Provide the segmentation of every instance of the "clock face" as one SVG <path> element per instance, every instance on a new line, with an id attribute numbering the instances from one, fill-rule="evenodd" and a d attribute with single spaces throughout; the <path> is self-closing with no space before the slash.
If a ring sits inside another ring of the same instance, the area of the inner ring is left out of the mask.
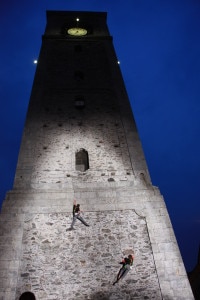
<path id="1" fill-rule="evenodd" d="M 67 32 L 69 35 L 78 36 L 83 36 L 87 34 L 87 30 L 83 28 L 75 27 L 73 28 L 71 28 L 67 30 Z"/>

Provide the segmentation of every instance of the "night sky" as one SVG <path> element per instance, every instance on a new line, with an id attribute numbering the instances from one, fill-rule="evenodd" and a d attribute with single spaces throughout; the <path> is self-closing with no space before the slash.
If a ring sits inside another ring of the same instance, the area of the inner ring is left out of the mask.
<path id="1" fill-rule="evenodd" d="M 134 114 L 153 185 L 158 186 L 165 200 L 187 272 L 195 267 L 200 241 L 200 95 L 200 0 L 194 0 L 75 0 L 36 0 L 32 1 L 18 0 L 1 0 L 0 7 L 0 51 L 1 55 L 0 74 L 0 99 L 1 103 L 0 116 L 0 134 L 1 138 L 0 157 L 0 206 L 5 197 L 6 192 L 12 188 L 15 171 L 24 123 L 36 66 L 33 61 L 38 58 L 41 45 L 41 37 L 44 32 L 46 23 L 46 10 L 66 10 L 103 11 L 108 13 L 107 20 L 110 32 L 114 39 L 114 45 L 118 58 L 121 62 L 120 66 Z"/>

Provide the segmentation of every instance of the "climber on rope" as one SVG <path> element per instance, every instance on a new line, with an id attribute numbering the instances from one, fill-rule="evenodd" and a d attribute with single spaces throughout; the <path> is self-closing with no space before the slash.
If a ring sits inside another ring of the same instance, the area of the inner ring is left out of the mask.
<path id="1" fill-rule="evenodd" d="M 119 263 L 123 265 L 122 266 L 118 273 L 117 278 L 117 280 L 112 284 L 114 285 L 121 279 L 123 279 L 127 274 L 132 267 L 134 258 L 133 254 L 129 254 L 131 255 L 128 255 L 128 257 L 126 257 Z"/>
<path id="2" fill-rule="evenodd" d="M 89 224 L 87 224 L 81 215 L 81 213 L 82 213 L 84 212 L 80 210 L 80 204 L 76 204 L 76 200 L 74 200 L 73 205 L 73 219 L 71 225 L 70 230 L 74 229 L 74 225 L 77 219 L 81 221 L 85 226 L 89 226 Z"/>

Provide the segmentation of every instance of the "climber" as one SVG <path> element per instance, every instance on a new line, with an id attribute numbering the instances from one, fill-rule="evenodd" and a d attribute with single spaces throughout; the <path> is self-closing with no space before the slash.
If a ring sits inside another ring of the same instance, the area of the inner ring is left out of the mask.
<path id="1" fill-rule="evenodd" d="M 76 204 L 76 200 L 74 200 L 73 205 L 73 218 L 72 223 L 70 228 L 71 230 L 74 229 L 73 227 L 77 219 L 81 221 L 85 226 L 89 226 L 82 217 L 81 214 L 82 213 L 84 212 L 80 210 L 80 204 Z"/>
<path id="2" fill-rule="evenodd" d="M 128 257 L 126 257 L 119 263 L 123 265 L 122 266 L 118 273 L 117 278 L 117 280 L 112 284 L 114 285 L 121 279 L 123 279 L 127 274 L 131 268 L 133 264 L 134 257 L 133 254 L 129 254 L 131 255 L 128 255 Z"/>

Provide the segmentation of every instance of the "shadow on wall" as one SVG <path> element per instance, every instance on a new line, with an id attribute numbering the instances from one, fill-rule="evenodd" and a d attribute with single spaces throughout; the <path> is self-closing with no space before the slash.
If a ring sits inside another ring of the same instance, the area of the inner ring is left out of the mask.
<path id="1" fill-rule="evenodd" d="M 109 292 L 98 292 L 94 294 L 92 294 L 90 299 L 93 300 L 112 300 L 110 299 L 117 300 L 122 300 L 120 299 L 127 300 L 131 300 L 135 298 L 136 296 L 136 299 L 141 299 L 145 299 L 143 298 L 144 297 L 140 298 L 138 294 L 137 295 L 130 292 L 130 294 L 128 294 L 128 291 L 126 295 L 123 295 L 123 298 L 120 297 L 122 296 L 118 294 L 113 295 L 113 293 Z"/>
<path id="2" fill-rule="evenodd" d="M 94 294 L 93 294 L 90 299 L 93 300 L 109 300 L 110 298 L 110 293 L 104 292 L 98 292 Z"/>
<path id="3" fill-rule="evenodd" d="M 134 291 L 131 289 L 127 288 L 127 286 L 125 283 L 124 286 L 120 285 L 115 287 L 113 290 L 107 291 L 100 291 L 90 295 L 90 300 L 131 300 L 136 299 L 140 300 L 149 299 L 154 299 L 161 300 L 162 298 L 162 296 L 157 294 L 158 295 L 153 294 L 152 291 L 149 291 L 149 294 L 145 288 L 144 291 Z M 167 298 L 168 300 L 172 300 L 171 298 Z"/>
<path id="4" fill-rule="evenodd" d="M 131 300 L 135 299 L 139 300 L 150 299 L 162 300 L 164 298 L 163 297 L 159 288 L 157 288 L 157 283 L 155 287 L 154 285 L 154 281 L 146 286 L 146 280 L 144 280 L 142 285 L 140 279 L 135 279 L 126 277 L 128 278 L 120 281 L 113 286 L 112 282 L 110 280 L 109 284 L 106 280 L 101 280 L 101 290 L 99 291 L 94 292 L 90 294 L 90 300 Z M 169 295 L 165 295 L 167 300 L 174 300 Z M 139 280 L 140 282 L 137 281 Z"/>

